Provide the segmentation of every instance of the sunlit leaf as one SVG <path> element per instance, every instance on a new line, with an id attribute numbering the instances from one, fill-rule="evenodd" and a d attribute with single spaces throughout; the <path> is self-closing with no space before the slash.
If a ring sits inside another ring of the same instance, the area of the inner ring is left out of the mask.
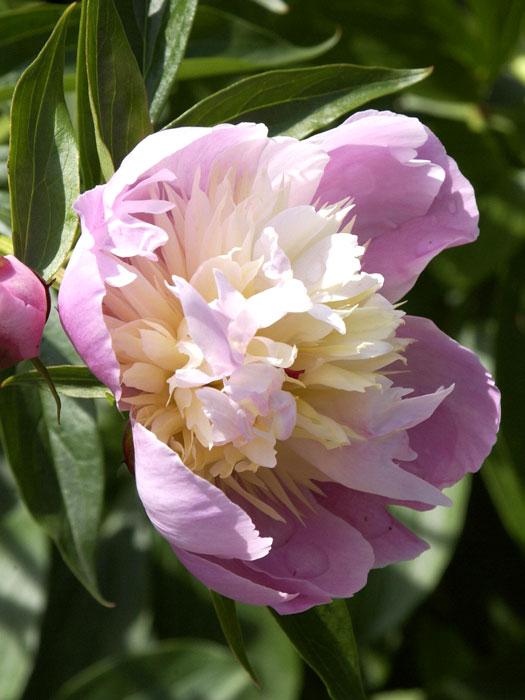
<path id="1" fill-rule="evenodd" d="M 373 99 L 400 90 L 425 78 L 430 74 L 430 69 L 395 70 L 339 64 L 307 68 L 272 71 L 244 79 L 204 99 L 171 122 L 167 127 L 196 125 L 209 126 L 224 122 L 230 122 L 248 114 L 269 125 L 272 133 L 280 133 L 302 138 L 331 123 L 343 115 Z"/>
<path id="2" fill-rule="evenodd" d="M 49 560 L 49 545 L 47 539 L 19 501 L 13 480 L 0 453 L 0 568 L 2 572 L 0 579 L 0 697 L 4 700 L 19 700 L 31 671 L 39 643 L 41 621 L 47 597 L 46 589 Z"/>
<path id="3" fill-rule="evenodd" d="M 47 367 L 48 372 L 58 392 L 63 395 L 80 398 L 105 398 L 109 391 L 107 387 L 98 380 L 86 366 L 63 365 Z M 2 383 L 2 387 L 11 386 L 31 386 L 35 388 L 46 388 L 46 383 L 41 374 L 35 370 L 11 375 Z"/>
<path id="4" fill-rule="evenodd" d="M 278 14 L 285 14 L 290 10 L 289 5 L 282 0 L 251 0 L 260 5 L 271 12 Z"/>
<path id="5" fill-rule="evenodd" d="M 157 644 L 148 651 L 141 654 L 131 654 L 119 658 L 103 661 L 87 669 L 66 683 L 57 696 L 57 700 L 97 700 L 101 698 L 169 698 L 173 700 L 195 700 L 199 698 L 210 700 L 243 700 L 246 690 L 252 682 L 225 646 L 202 640 L 171 640 Z"/>
<path id="6" fill-rule="evenodd" d="M 104 176 L 108 178 L 134 146 L 152 131 L 148 110 L 146 92 L 140 70 L 130 46 L 120 19 L 112 0 L 88 0 L 86 20 L 87 71 L 91 108 L 95 124 L 98 154 Z"/>
<path id="7" fill-rule="evenodd" d="M 9 162 L 9 181 L 11 197 L 12 231 L 15 255 L 46 279 L 50 279 L 63 262 L 71 246 L 78 220 L 71 206 L 79 192 L 77 147 L 71 122 L 64 99 L 62 81 L 64 58 L 64 43 L 68 20 L 74 6 L 70 6 L 63 14 L 53 33 L 39 55 L 23 74 L 16 87 L 12 102 Z"/>

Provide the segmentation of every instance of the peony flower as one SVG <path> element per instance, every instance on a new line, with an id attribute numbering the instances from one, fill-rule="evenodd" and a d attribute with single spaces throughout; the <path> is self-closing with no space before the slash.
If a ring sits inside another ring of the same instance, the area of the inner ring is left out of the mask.
<path id="1" fill-rule="evenodd" d="M 0 256 L 0 370 L 14 365 L 22 360 L 36 357 L 39 353 L 41 339 L 49 308 L 48 293 L 46 286 L 32 270 L 12 255 Z"/>
<path id="2" fill-rule="evenodd" d="M 480 467 L 496 438 L 499 405 L 497 389 L 475 356 L 442 333 L 429 320 L 406 316 L 399 304 L 429 260 L 442 249 L 475 240 L 478 215 L 472 189 L 434 135 L 416 119 L 385 112 L 368 111 L 351 116 L 343 125 L 301 142 L 286 137 L 268 138 L 265 125 L 248 124 L 166 130 L 145 138 L 127 157 L 108 183 L 82 195 L 76 203 L 83 231 L 65 274 L 59 297 L 59 313 L 70 339 L 93 372 L 113 391 L 121 409 L 129 410 L 133 436 L 137 490 L 152 524 L 170 544 L 180 561 L 207 586 L 232 598 L 291 614 L 357 592 L 365 583 L 370 569 L 417 556 L 427 545 L 393 518 L 386 507 L 395 503 L 419 509 L 451 504 L 441 489 Z"/>

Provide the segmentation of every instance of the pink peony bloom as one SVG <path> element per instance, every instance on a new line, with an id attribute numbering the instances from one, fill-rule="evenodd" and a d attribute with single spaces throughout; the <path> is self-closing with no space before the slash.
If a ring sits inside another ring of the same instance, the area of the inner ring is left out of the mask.
<path id="1" fill-rule="evenodd" d="M 38 356 L 43 331 L 49 308 L 48 297 L 48 292 L 44 284 L 34 272 L 12 255 L 0 256 L 0 370 L 14 365 L 24 359 L 29 359 Z"/>
<path id="2" fill-rule="evenodd" d="M 473 191 L 434 135 L 416 119 L 385 112 L 368 111 L 354 115 L 341 126 L 301 142 L 288 138 L 268 138 L 265 125 L 248 124 L 166 130 L 148 137 L 132 151 L 108 183 L 82 195 L 76 203 L 83 232 L 64 277 L 59 298 L 59 312 L 70 339 L 93 372 L 113 390 L 121 409 L 129 409 L 132 425 L 137 489 L 149 517 L 185 566 L 207 586 L 231 598 L 292 613 L 354 593 L 365 584 L 369 569 L 417 556 L 427 545 L 395 520 L 386 509 L 389 503 L 422 509 L 451 503 L 441 490 L 478 468 L 494 444 L 499 414 L 498 391 L 476 357 L 424 319 L 406 316 L 398 305 L 429 260 L 442 249 L 475 240 L 478 216 Z"/>

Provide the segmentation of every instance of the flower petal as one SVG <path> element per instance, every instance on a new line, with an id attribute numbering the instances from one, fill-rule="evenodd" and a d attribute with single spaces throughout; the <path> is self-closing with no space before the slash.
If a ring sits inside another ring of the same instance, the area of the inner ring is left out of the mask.
<path id="1" fill-rule="evenodd" d="M 103 317 L 102 305 L 105 294 L 105 286 L 100 274 L 96 254 L 88 249 L 90 242 L 89 237 L 82 236 L 76 246 L 66 269 L 60 288 L 58 299 L 58 307 L 62 325 L 78 353 L 86 363 L 90 370 L 105 384 L 109 387 L 119 402 L 121 394 L 120 379 L 120 369 L 111 345 L 111 339 Z"/>
<path id="2" fill-rule="evenodd" d="M 500 417 L 499 394 L 492 378 L 484 368 L 475 354 L 463 347 L 440 331 L 431 321 L 422 318 L 405 316 L 405 325 L 399 329 L 399 335 L 416 339 L 405 350 L 407 366 L 397 365 L 401 371 L 397 376 L 396 383 L 413 388 L 416 395 L 424 394 L 436 386 L 455 382 L 455 389 L 427 420 L 409 430 L 410 445 L 419 456 L 405 468 L 441 488 L 454 484 L 466 473 L 478 470 L 495 442 Z"/>
<path id="3" fill-rule="evenodd" d="M 306 594 L 308 602 L 306 607 L 311 607 L 310 599 L 318 595 L 319 602 L 326 598 L 351 596 L 365 584 L 370 569 L 375 561 L 372 549 L 364 537 L 352 526 L 326 509 L 318 502 L 315 506 L 315 512 L 309 512 L 303 516 L 303 523 L 291 518 L 283 524 L 264 515 L 254 515 L 259 528 L 272 536 L 274 543 L 268 555 L 259 561 L 254 561 L 246 565 L 251 569 L 262 572 L 276 580 L 276 585 L 283 585 L 285 590 L 292 584 L 294 590 Z M 293 609 L 298 612 L 302 606 L 301 595 L 294 600 Z"/>
<path id="4" fill-rule="evenodd" d="M 425 480 L 411 473 L 406 466 L 406 460 L 413 456 L 407 451 L 408 445 L 405 432 L 399 432 L 382 438 L 369 440 L 328 450 L 321 445 L 310 440 L 292 438 L 287 443 L 291 450 L 308 464 L 312 465 L 332 480 L 350 488 L 372 494 L 380 495 L 392 500 L 415 501 L 432 505 L 451 505 L 450 499 Z M 403 461 L 403 468 L 396 462 Z"/>
<path id="5" fill-rule="evenodd" d="M 159 441 L 153 433 L 138 423 L 132 420 L 137 490 L 149 517 L 155 527 L 171 545 L 191 552 L 245 560 L 250 560 L 265 556 L 271 545 L 272 539 L 260 537 L 251 519 L 241 508 L 232 502 L 217 488 L 188 469 L 173 450 Z"/>
<path id="6" fill-rule="evenodd" d="M 196 290 L 183 278 L 173 276 L 174 287 L 169 287 L 180 300 L 192 339 L 199 346 L 215 374 L 229 374 L 237 366 L 238 362 L 231 349 L 226 333 L 219 320 L 219 314 L 212 310 Z"/>
<path id="7" fill-rule="evenodd" d="M 416 119 L 390 113 L 370 110 L 355 115 L 339 127 L 312 138 L 326 148 L 331 158 L 315 196 L 321 201 L 334 203 L 350 195 L 354 197 L 356 221 L 351 231 L 358 236 L 360 243 L 371 241 L 363 258 L 363 270 L 380 274 L 386 279 L 381 293 L 392 301 L 398 300 L 409 290 L 428 261 L 443 249 L 472 241 L 478 236 L 478 214 L 472 187 L 460 173 L 454 161 L 447 156 L 437 138 Z"/>
<path id="8" fill-rule="evenodd" d="M 232 571 L 228 568 L 231 562 L 227 561 L 223 563 L 211 560 L 185 551 L 173 546 L 173 551 L 184 566 L 195 576 L 207 586 L 223 595 L 248 604 L 264 606 L 269 605 L 274 607 L 286 601 L 292 600 L 299 594 L 284 592 L 254 581 L 246 575 Z M 262 576 L 252 578 L 263 578 Z"/>
<path id="9" fill-rule="evenodd" d="M 394 562 L 413 559 L 427 549 L 428 545 L 393 517 L 387 510 L 388 500 L 380 496 L 365 493 L 342 487 L 337 484 L 323 484 L 324 497 L 318 498 L 324 507 L 343 519 L 359 531 L 368 542 L 373 549 L 375 558 L 374 568 L 382 567 Z"/>

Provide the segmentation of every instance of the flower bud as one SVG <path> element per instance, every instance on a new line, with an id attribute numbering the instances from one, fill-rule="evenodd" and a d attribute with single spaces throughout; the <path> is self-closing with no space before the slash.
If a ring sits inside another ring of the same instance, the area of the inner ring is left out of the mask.
<path id="1" fill-rule="evenodd" d="M 38 356 L 43 330 L 49 311 L 49 293 L 43 281 L 29 268 L 12 255 L 0 256 L 0 370 L 10 367 L 22 360 Z"/>

